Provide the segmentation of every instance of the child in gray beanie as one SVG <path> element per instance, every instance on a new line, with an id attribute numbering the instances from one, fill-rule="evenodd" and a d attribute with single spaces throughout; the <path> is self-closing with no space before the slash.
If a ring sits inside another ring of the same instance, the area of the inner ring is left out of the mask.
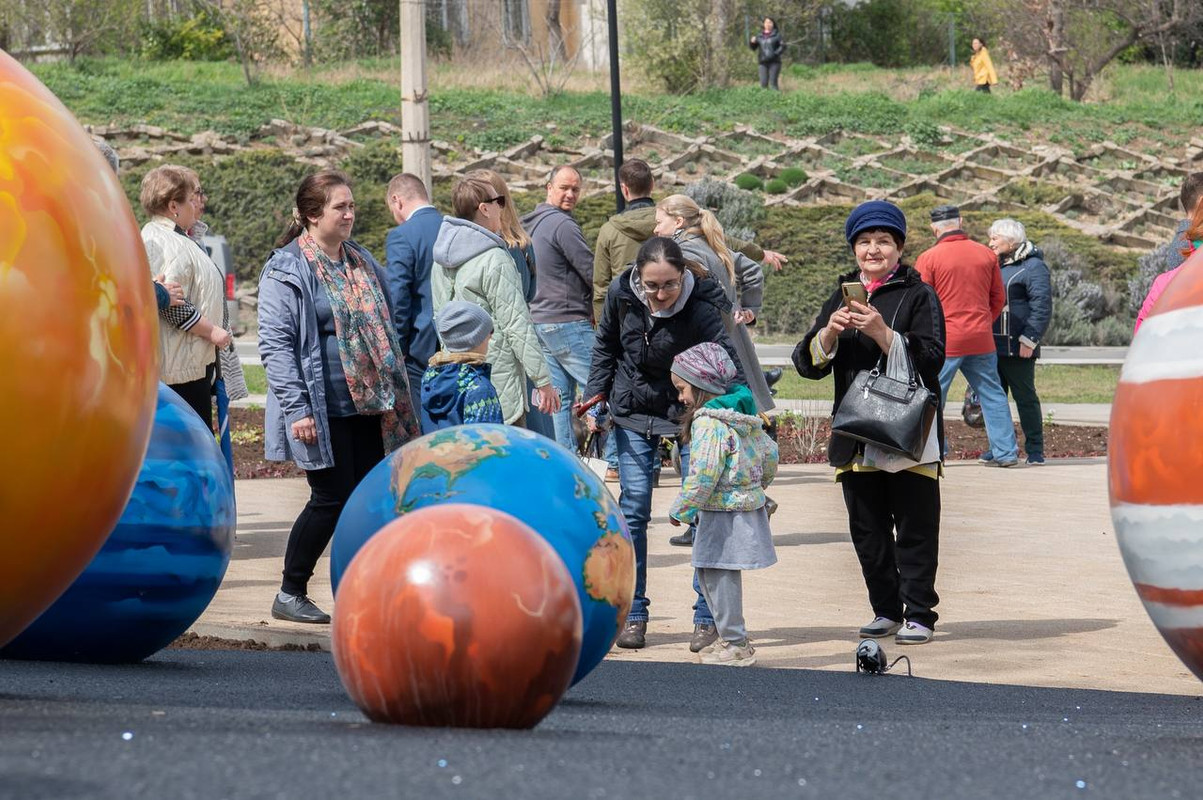
<path id="1" fill-rule="evenodd" d="M 765 490 L 775 477 L 778 461 L 778 447 L 765 431 L 749 387 L 736 382 L 737 370 L 726 350 L 714 342 L 703 342 L 676 356 L 671 367 L 672 381 L 687 409 L 680 437 L 691 446 L 690 469 L 668 514 L 673 525 L 698 521 L 692 558 L 702 592 L 715 619 L 718 639 L 700 652 L 702 663 L 729 666 L 749 666 L 755 663 L 755 651 L 747 635 L 742 606 L 742 570 L 767 568 L 777 561 L 771 535 Z"/>
<path id="2" fill-rule="evenodd" d="M 436 315 L 435 324 L 444 349 L 433 356 L 421 381 L 422 431 L 426 433 L 460 424 L 487 423 L 503 424 L 502 410 L 496 390 L 490 380 L 491 367 L 486 358 L 489 341 L 493 332 L 493 324 L 489 315 L 481 306 L 465 301 L 449 301 Z"/>

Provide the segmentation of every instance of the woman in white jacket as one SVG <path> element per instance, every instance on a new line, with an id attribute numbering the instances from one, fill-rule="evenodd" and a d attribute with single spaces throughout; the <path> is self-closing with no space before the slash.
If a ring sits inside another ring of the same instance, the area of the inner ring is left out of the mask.
<path id="1" fill-rule="evenodd" d="M 227 347 L 231 340 L 231 333 L 211 321 L 222 319 L 224 277 L 220 269 L 186 233 L 198 219 L 202 206 L 199 179 L 192 169 L 174 165 L 163 165 L 148 172 L 141 183 L 140 202 L 150 219 L 142 229 L 142 236 L 147 252 L 151 276 L 165 276 L 165 280 L 178 284 L 194 308 L 183 316 L 166 318 L 160 328 L 163 359 L 160 378 L 192 407 L 212 429 L 212 385 L 216 369 L 217 349 Z"/>

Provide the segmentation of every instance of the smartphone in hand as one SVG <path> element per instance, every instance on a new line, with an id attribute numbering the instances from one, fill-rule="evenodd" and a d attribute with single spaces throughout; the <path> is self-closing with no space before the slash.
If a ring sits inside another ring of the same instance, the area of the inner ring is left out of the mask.
<path id="1" fill-rule="evenodd" d="M 847 282 L 841 283 L 841 290 L 843 297 L 845 306 L 851 310 L 851 302 L 854 301 L 866 305 L 868 304 L 868 294 L 864 285 L 858 281 L 854 282 Z"/>

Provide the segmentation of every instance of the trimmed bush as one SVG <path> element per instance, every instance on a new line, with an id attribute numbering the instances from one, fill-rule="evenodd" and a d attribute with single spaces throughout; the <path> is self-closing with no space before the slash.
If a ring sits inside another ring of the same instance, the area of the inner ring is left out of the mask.
<path id="1" fill-rule="evenodd" d="M 789 186 L 785 181 L 780 178 L 774 178 L 767 182 L 765 186 L 765 191 L 770 194 L 784 194 L 789 190 Z"/>
<path id="2" fill-rule="evenodd" d="M 742 173 L 734 179 L 735 185 L 741 189 L 747 191 L 759 190 L 763 188 L 763 181 L 756 175 L 749 173 Z"/>
<path id="3" fill-rule="evenodd" d="M 794 167 L 789 167 L 781 171 L 779 178 L 791 187 L 797 187 L 804 183 L 808 178 L 807 173 L 800 168 Z"/>

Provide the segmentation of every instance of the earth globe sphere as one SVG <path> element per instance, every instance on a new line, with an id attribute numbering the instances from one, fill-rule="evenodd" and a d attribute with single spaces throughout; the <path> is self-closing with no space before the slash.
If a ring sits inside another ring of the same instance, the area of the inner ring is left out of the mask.
<path id="1" fill-rule="evenodd" d="M 331 548 L 331 574 L 337 602 L 342 576 L 357 552 L 380 528 L 399 516 L 442 503 L 472 503 L 507 512 L 531 527 L 550 544 L 563 561 L 577 588 L 584 621 L 583 643 L 573 682 L 581 680 L 606 656 L 625 621 L 633 598 L 635 574 L 634 550 L 623 514 L 600 478 L 576 456 L 544 436 L 514 426 L 477 424 L 452 427 L 412 440 L 376 466 L 357 487 L 341 513 Z"/>

